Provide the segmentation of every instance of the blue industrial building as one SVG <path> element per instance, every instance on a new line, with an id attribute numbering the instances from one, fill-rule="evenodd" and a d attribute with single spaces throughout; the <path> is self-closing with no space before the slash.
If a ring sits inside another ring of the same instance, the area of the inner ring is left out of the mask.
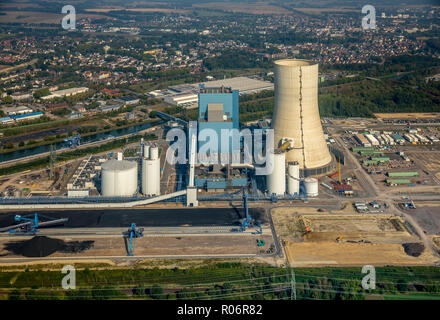
<path id="1" fill-rule="evenodd" d="M 199 138 L 198 147 L 198 151 L 207 141 L 201 141 L 200 134 L 203 130 L 208 129 L 214 130 L 217 134 L 218 140 L 218 147 L 216 151 L 219 155 L 226 153 L 230 154 L 235 153 L 239 153 L 240 148 L 239 144 L 233 148 L 232 137 L 229 137 L 229 141 L 221 141 L 222 129 L 230 130 L 234 129 L 239 130 L 239 94 L 238 90 L 232 90 L 231 88 L 225 87 L 206 88 L 201 85 L 199 94 L 198 117 L 198 134 Z M 230 147 L 226 147 L 228 143 Z"/>
<path id="2" fill-rule="evenodd" d="M 198 119 L 197 123 L 191 121 L 188 128 L 188 142 L 191 143 L 191 137 L 196 131 L 198 136 L 196 149 L 198 154 L 204 154 L 206 150 L 201 150 L 210 138 L 203 139 L 204 134 L 202 130 L 211 129 L 210 133 L 216 133 L 218 140 L 215 150 L 210 149 L 206 159 L 198 159 L 199 164 L 203 163 L 205 165 L 196 167 L 195 176 L 195 186 L 210 191 L 215 191 L 233 188 L 239 188 L 244 187 L 248 184 L 247 169 L 232 168 L 225 164 L 233 162 L 233 159 L 240 159 L 239 110 L 239 92 L 228 87 L 213 87 L 207 88 L 202 85 L 199 92 Z M 226 130 L 227 136 L 222 138 L 222 130 Z M 227 163 L 223 161 L 227 159 Z"/>

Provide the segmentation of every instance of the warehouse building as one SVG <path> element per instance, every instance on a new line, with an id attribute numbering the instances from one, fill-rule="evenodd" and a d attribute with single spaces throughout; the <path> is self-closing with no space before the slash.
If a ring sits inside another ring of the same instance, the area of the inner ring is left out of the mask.
<path id="1" fill-rule="evenodd" d="M 22 121 L 36 119 L 41 117 L 42 115 L 43 117 L 43 112 L 36 112 L 32 113 L 26 114 L 14 116 L 12 117 L 16 120 L 14 121 Z"/>
<path id="2" fill-rule="evenodd" d="M 125 105 L 135 105 L 139 103 L 140 101 L 140 99 L 135 97 L 129 96 L 125 96 L 117 99 L 115 100 Z"/>
<path id="3" fill-rule="evenodd" d="M 15 107 L 3 107 L 3 111 L 8 115 L 19 115 L 31 113 L 34 111 L 32 109 L 26 106 L 19 106 Z"/>
<path id="4" fill-rule="evenodd" d="M 386 181 L 388 185 L 392 186 L 394 185 L 411 184 L 411 181 L 408 179 L 387 179 Z"/>
<path id="5" fill-rule="evenodd" d="M 164 97 L 163 101 L 172 105 L 177 106 L 187 107 L 196 106 L 198 101 L 198 94 L 196 93 L 181 93 L 183 94 L 178 94 L 166 96 Z"/>
<path id="6" fill-rule="evenodd" d="M 390 177 L 419 177 L 419 173 L 417 172 L 389 172 L 386 174 Z"/>
<path id="7" fill-rule="evenodd" d="M 87 92 L 89 89 L 86 87 L 78 87 L 76 88 L 72 88 L 55 91 L 54 91 L 49 95 L 42 97 L 41 98 L 41 99 L 46 100 L 71 96 Z"/>
<path id="8" fill-rule="evenodd" d="M 231 78 L 218 80 L 208 81 L 201 83 L 176 85 L 168 87 L 167 92 L 161 92 L 153 91 L 149 93 L 150 96 L 155 97 L 161 97 L 165 102 L 175 106 L 190 107 L 197 105 L 199 88 L 200 86 L 211 87 L 227 87 L 237 91 L 241 95 L 256 93 L 266 90 L 274 90 L 274 84 L 266 81 L 245 77 L 235 77 Z"/>
<path id="9" fill-rule="evenodd" d="M 363 134 L 357 134 L 353 137 L 364 147 L 367 148 L 372 146 L 370 142 L 367 140 Z"/>
<path id="10" fill-rule="evenodd" d="M 198 150 L 203 147 L 204 144 L 210 142 L 200 143 L 200 133 L 207 129 L 213 130 L 217 133 L 218 141 L 217 149 L 209 155 L 212 157 L 209 159 L 200 159 L 204 162 L 211 163 L 213 160 L 216 164 L 219 159 L 226 157 L 231 160 L 231 154 L 240 154 L 240 146 L 233 146 L 232 140 L 230 141 L 228 150 L 222 150 L 222 142 L 224 144 L 228 142 L 222 140 L 222 130 L 226 130 L 239 129 L 239 92 L 226 87 L 212 87 L 206 88 L 202 85 L 199 92 L 198 133 L 199 139 Z"/>
<path id="11" fill-rule="evenodd" d="M 6 125 L 14 122 L 12 118 L 10 117 L 2 117 L 1 119 L 0 117 L 0 122 L 2 125 Z"/>

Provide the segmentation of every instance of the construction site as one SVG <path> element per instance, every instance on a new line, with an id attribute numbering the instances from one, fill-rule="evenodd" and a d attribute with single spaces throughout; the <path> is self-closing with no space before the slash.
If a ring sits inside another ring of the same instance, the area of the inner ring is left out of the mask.
<path id="1" fill-rule="evenodd" d="M 347 211 L 343 213 L 307 213 L 311 210 L 302 210 L 302 208 L 275 208 L 272 212 L 275 228 L 283 244 L 285 253 L 290 265 L 298 267 L 315 266 L 330 266 L 334 265 L 353 266 L 369 263 L 376 265 L 430 265 L 436 261 L 436 257 L 424 247 L 412 226 L 396 215 L 384 214 L 361 214 Z"/>

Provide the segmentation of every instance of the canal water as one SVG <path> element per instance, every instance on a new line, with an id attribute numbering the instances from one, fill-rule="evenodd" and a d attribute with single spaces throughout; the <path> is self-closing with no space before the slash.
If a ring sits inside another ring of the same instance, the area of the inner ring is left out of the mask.
<path id="1" fill-rule="evenodd" d="M 141 124 L 129 127 L 118 129 L 103 133 L 99 133 L 81 137 L 81 145 L 89 143 L 94 142 L 100 141 L 108 139 L 113 139 L 113 137 L 119 137 L 138 132 L 149 128 L 153 125 L 158 124 L 156 123 L 149 123 Z M 0 154 L 0 162 L 9 161 L 18 159 L 30 156 L 36 155 L 50 151 L 50 145 L 43 145 L 24 149 L 2 154 Z M 62 141 L 60 142 L 54 143 L 56 150 L 65 149 L 70 148 L 67 142 Z"/>

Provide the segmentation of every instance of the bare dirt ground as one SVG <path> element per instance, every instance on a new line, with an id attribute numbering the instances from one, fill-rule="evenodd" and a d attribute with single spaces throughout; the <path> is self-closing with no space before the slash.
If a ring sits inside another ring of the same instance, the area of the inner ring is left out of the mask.
<path id="1" fill-rule="evenodd" d="M 381 119 L 408 119 L 433 118 L 439 117 L 440 113 L 375 113 L 373 114 L 376 118 Z"/>
<path id="2" fill-rule="evenodd" d="M 162 255 L 174 255 L 178 256 L 187 255 L 204 255 L 229 254 L 233 255 L 240 254 L 257 254 L 268 249 L 273 241 L 272 236 L 266 235 L 254 235 L 240 236 L 231 235 L 229 236 L 181 236 L 176 237 L 152 236 L 136 239 L 135 246 L 135 256 Z M 127 253 L 123 237 L 109 237 L 107 238 L 96 238 L 92 239 L 88 238 L 83 239 L 79 238 L 71 239 L 77 241 L 93 241 L 92 248 L 79 252 L 62 252 L 58 251 L 51 254 L 45 258 L 55 258 L 86 257 L 95 258 L 104 257 L 108 258 L 115 257 L 126 256 Z M 2 259 L 7 258 L 19 258 L 23 256 L 6 249 L 13 242 L 23 240 L 14 240 L 14 238 L 0 239 L 0 256 Z M 266 243 L 264 247 L 258 247 L 256 243 L 256 239 L 263 239 Z M 64 237 L 63 240 L 68 241 L 68 239 Z"/>
<path id="3" fill-rule="evenodd" d="M 423 253 L 418 257 L 413 257 L 406 254 L 401 244 L 353 243 L 318 242 L 320 243 L 290 243 L 285 247 L 290 264 L 297 267 L 318 266 L 345 266 L 372 265 L 376 266 L 387 265 L 432 265 L 435 259 L 429 251 L 425 249 Z"/>
<path id="4" fill-rule="evenodd" d="M 424 229 L 428 234 L 435 235 L 440 235 L 440 207 L 438 203 L 434 204 L 436 205 L 430 206 L 421 206 L 416 203 L 417 209 L 409 211 L 411 215 L 417 222 L 423 230 Z"/>
<path id="5" fill-rule="evenodd" d="M 403 244 L 410 243 L 420 243 L 419 239 L 408 230 L 407 225 L 403 219 L 393 214 L 365 214 L 351 213 L 351 206 L 347 206 L 339 213 L 304 213 L 302 208 L 281 208 L 272 210 L 272 216 L 277 233 L 283 242 L 285 251 L 290 265 L 297 266 L 329 266 L 333 265 L 354 266 L 369 264 L 378 265 L 431 265 L 436 261 L 436 257 L 432 255 L 431 251 L 425 249 L 421 255 L 417 257 L 411 256 L 405 252 Z M 304 211 L 313 211 L 311 207 Z"/>
<path id="6" fill-rule="evenodd" d="M 278 208 L 272 211 L 272 215 L 277 234 L 281 237 L 293 241 L 335 241 L 337 237 L 344 236 L 344 241 L 363 241 L 378 242 L 401 243 L 416 240 L 408 231 L 402 219 L 392 214 L 362 214 L 354 213 L 352 206 L 347 203 L 342 210 L 332 210 L 330 214 L 320 212 L 315 208 Z M 306 227 L 313 231 L 306 234 Z"/>
<path id="7" fill-rule="evenodd" d="M 434 236 L 432 237 L 432 241 L 433 243 L 435 248 L 440 252 L 440 236 Z"/>

